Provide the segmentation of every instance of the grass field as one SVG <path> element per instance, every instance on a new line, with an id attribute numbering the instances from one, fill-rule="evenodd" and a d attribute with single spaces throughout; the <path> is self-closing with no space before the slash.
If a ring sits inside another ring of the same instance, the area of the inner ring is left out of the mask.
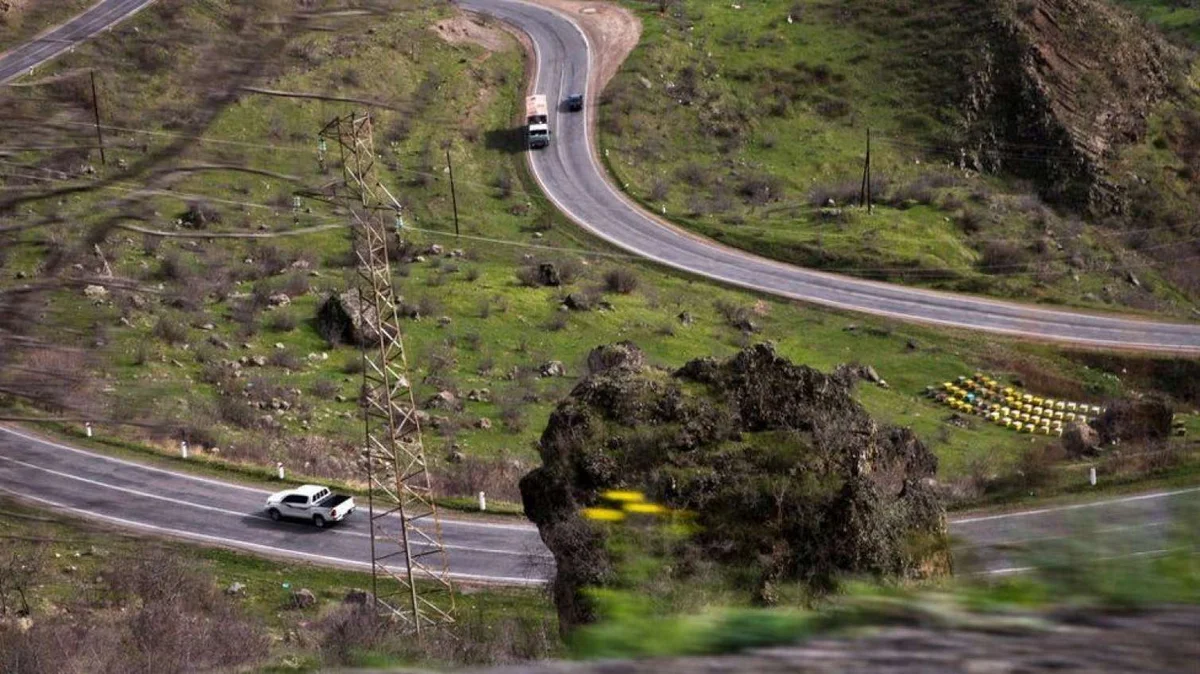
<path id="1" fill-rule="evenodd" d="M 101 266 L 84 241 L 98 241 L 114 273 L 139 285 L 95 304 L 77 289 L 48 294 L 39 334 L 87 353 L 27 353 L 24 361 L 61 373 L 94 373 L 69 399 L 108 417 L 158 424 L 157 433 L 99 426 L 100 434 L 174 453 L 182 436 L 206 459 L 262 467 L 282 460 L 292 476 L 356 482 L 355 448 L 361 439 L 355 348 L 326 343 L 312 321 L 321 297 L 353 283 L 345 229 L 258 241 L 205 239 L 210 232 L 284 233 L 342 221 L 337 210 L 305 195 L 295 213 L 292 198 L 341 179 L 335 156 L 318 165 L 316 134 L 325 122 L 362 104 L 237 92 L 238 85 L 372 102 L 380 179 L 405 206 L 405 240 L 425 261 L 397 265 L 395 280 L 406 304 L 423 317 L 404 322 L 418 403 L 442 390 L 491 392 L 452 411 L 433 410 L 425 444 L 447 497 L 464 497 L 485 489 L 493 501 L 518 501 L 515 480 L 537 462 L 535 443 L 555 402 L 583 373 L 587 351 L 599 344 L 632 339 L 658 365 L 672 369 L 697 356 L 725 357 L 755 340 L 774 341 L 782 355 L 827 371 L 842 361 L 870 364 L 891 384 L 888 390 L 862 385 L 860 399 L 881 421 L 913 426 L 939 456 L 945 480 L 1013 467 L 1030 441 L 984 423 L 962 429 L 947 422 L 947 412 L 918 396 L 925 386 L 981 369 L 1025 381 L 1032 390 L 1098 401 L 1124 392 L 1119 363 L 1092 370 L 1056 348 L 851 316 L 716 286 L 617 255 L 563 220 L 531 186 L 515 130 L 523 61 L 514 41 L 497 33 L 499 50 L 445 41 L 429 26 L 454 17 L 444 4 L 420 3 L 370 19 L 320 18 L 322 31 L 305 31 L 245 20 L 248 16 L 287 15 L 290 4 L 272 0 L 239 5 L 168 0 L 47 68 L 47 75 L 88 63 L 97 66 L 109 164 L 100 166 L 96 152 L 77 149 L 25 153 L 2 164 L 7 195 L 22 197 L 95 181 L 79 167 L 90 164 L 109 186 L 26 201 L 0 217 L 3 226 L 56 216 L 58 222 L 7 234 L 0 284 L 11 286 L 38 275 L 55 253 L 71 252 L 87 274 Z M 89 142 L 90 93 L 69 78 L 19 92 L 3 101 L 6 131 L 64 145 Z M 554 261 L 570 280 L 563 287 L 529 287 L 527 270 L 541 261 Z M 829 167 L 854 151 L 854 127 L 828 130 Z M 445 150 L 452 151 L 463 238 L 454 240 Z M 663 26 L 647 20 L 646 49 L 634 55 L 630 73 L 668 39 Z M 932 206 L 905 210 L 929 223 L 928 237 L 950 231 Z M 221 362 L 264 357 L 265 367 L 243 366 L 237 378 Z M 127 225 L 200 238 L 175 239 L 120 229 Z M 563 362 L 566 377 L 541 377 L 542 365 Z M 930 254 L 951 255 L 953 237 L 928 247 Z M 593 309 L 563 310 L 568 293 Z M 280 291 L 290 296 L 286 306 L 271 308 L 269 297 Z M 22 122 L 50 115 L 58 127 Z M 734 327 L 747 317 L 757 332 Z M 161 191 L 134 195 L 145 184 Z"/>
<path id="2" fill-rule="evenodd" d="M 945 151 L 964 122 L 957 98 L 963 87 L 962 69 L 978 57 L 976 22 L 987 21 L 983 5 L 950 0 L 903 6 L 866 0 L 844 3 L 774 0 L 746 6 L 689 1 L 674 2 L 664 16 L 645 3 L 629 3 L 644 23 L 644 39 L 606 91 L 601 109 L 600 136 L 611 172 L 634 198 L 701 234 L 780 260 L 863 276 L 1047 303 L 1183 313 L 1193 304 L 1146 261 L 1127 249 L 1123 235 L 1046 206 L 1019 182 L 959 170 Z M 872 133 L 872 193 L 877 206 L 871 214 L 859 207 L 868 130 Z M 1124 270 L 1151 281 L 1136 289 L 1124 280 Z"/>

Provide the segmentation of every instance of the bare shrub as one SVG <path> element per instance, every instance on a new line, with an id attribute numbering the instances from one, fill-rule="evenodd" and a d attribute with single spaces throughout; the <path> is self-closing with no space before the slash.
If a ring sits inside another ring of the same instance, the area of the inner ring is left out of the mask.
<path id="1" fill-rule="evenodd" d="M 164 315 L 159 318 L 152 330 L 152 334 L 159 339 L 172 345 L 180 344 L 186 341 L 188 336 L 188 330 L 178 316 Z"/>
<path id="2" fill-rule="evenodd" d="M 624 294 L 629 294 L 635 291 L 639 284 L 639 280 L 636 274 L 631 270 L 624 267 L 617 267 L 607 272 L 605 276 L 605 287 L 608 292 Z"/>
<path id="3" fill-rule="evenodd" d="M 783 181 L 778 177 L 768 173 L 755 173 L 744 177 L 739 181 L 737 189 L 739 194 L 746 203 L 761 205 L 780 198 L 783 192 Z"/>
<path id="4" fill-rule="evenodd" d="M 566 312 L 556 312 L 543 325 L 544 329 L 551 332 L 558 332 L 566 329 L 569 325 L 569 320 Z"/>
<path id="5" fill-rule="evenodd" d="M 205 229 L 211 224 L 219 224 L 222 218 L 220 212 L 212 205 L 202 200 L 188 201 L 187 210 L 179 217 L 184 226 L 191 229 Z"/>
<path id="6" fill-rule="evenodd" d="M 167 252 L 160 263 L 156 276 L 161 280 L 184 284 L 190 283 L 194 276 L 194 272 L 184 259 L 180 253 L 172 250 Z"/>
<path id="7" fill-rule="evenodd" d="M 983 227 L 985 223 L 985 217 L 979 210 L 972 208 L 966 208 L 956 215 L 955 221 L 964 232 L 971 234 L 979 232 Z"/>
<path id="8" fill-rule="evenodd" d="M 676 172 L 676 176 L 679 180 L 692 187 L 701 188 L 707 186 L 711 180 L 711 176 L 709 171 L 706 167 L 694 162 L 690 162 L 680 167 Z"/>
<path id="9" fill-rule="evenodd" d="M 663 178 L 655 178 L 652 183 L 649 195 L 650 200 L 660 202 L 666 199 L 669 193 L 670 185 Z"/>
<path id="10" fill-rule="evenodd" d="M 340 386 L 334 381 L 326 379 L 321 379 L 314 383 L 312 390 L 313 395 L 319 398 L 328 400 L 333 398 L 340 390 Z"/>
<path id="11" fill-rule="evenodd" d="M 499 417 L 504 428 L 509 432 L 515 434 L 522 432 L 527 426 L 525 410 L 525 402 L 517 392 L 510 390 L 505 390 L 496 400 L 499 411 Z"/>
<path id="12" fill-rule="evenodd" d="M 1027 269 L 1030 257 L 1028 250 L 1014 243 L 998 240 L 993 240 L 984 245 L 979 263 L 980 268 L 987 273 L 1007 273 L 1020 272 Z"/>
<path id="13" fill-rule="evenodd" d="M 1064 451 L 1057 443 L 1035 445 L 1024 451 L 1019 458 L 1016 468 L 1016 475 L 1022 486 L 1028 489 L 1040 488 L 1050 483 L 1054 476 L 1055 467 L 1065 456 Z"/>
<path id="14" fill-rule="evenodd" d="M 288 311 L 277 311 L 272 313 L 267 322 L 268 329 L 277 332 L 290 332 L 296 329 L 299 324 L 299 319 L 295 313 Z"/>
<path id="15" fill-rule="evenodd" d="M 279 287 L 279 291 L 288 295 L 292 298 L 300 297 L 308 293 L 311 287 L 309 277 L 304 272 L 294 272 L 286 276 L 284 281 Z"/>
<path id="16" fill-rule="evenodd" d="M 301 358 L 288 349 L 274 349 L 268 357 L 268 362 L 271 366 L 278 367 L 291 371 L 295 371 L 300 370 L 303 366 L 303 362 Z"/>
<path id="17" fill-rule="evenodd" d="M 219 418 L 223 421 L 237 427 L 245 429 L 252 429 L 259 426 L 259 418 L 255 411 L 241 397 L 223 396 L 217 399 L 216 407 Z"/>
<path id="18" fill-rule="evenodd" d="M 472 283 L 478 280 L 481 276 L 481 272 L 479 268 L 472 266 L 473 267 L 468 267 L 466 272 L 464 275 L 464 279 L 468 282 Z"/>
<path id="19" fill-rule="evenodd" d="M 432 476 L 436 484 L 436 494 L 452 497 L 473 497 L 481 491 L 496 499 L 519 503 L 521 499 L 517 484 L 527 469 L 519 461 L 474 458 L 469 456 L 459 463 L 447 465 L 437 470 Z"/>
<path id="20" fill-rule="evenodd" d="M 808 201 L 811 206 L 823 209 L 831 204 L 841 206 L 857 203 L 861 196 L 861 182 L 855 181 L 846 181 L 830 185 L 818 185 L 809 190 Z"/>

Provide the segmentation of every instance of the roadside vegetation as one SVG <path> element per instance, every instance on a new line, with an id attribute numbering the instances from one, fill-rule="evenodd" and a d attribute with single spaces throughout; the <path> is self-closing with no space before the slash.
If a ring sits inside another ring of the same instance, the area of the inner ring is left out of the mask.
<path id="1" fill-rule="evenodd" d="M 0 129 L 46 150 L 18 152 L 0 160 L 0 274 L 5 328 L 34 341 L 0 354 L 10 364 L 0 378 L 10 416 L 71 418 L 56 428 L 81 437 L 83 418 L 94 419 L 97 438 L 129 450 L 176 456 L 184 439 L 207 468 L 267 477 L 280 461 L 290 477 L 360 486 L 359 352 L 321 330 L 315 315 L 325 298 L 354 284 L 349 236 L 338 210 L 309 195 L 341 178 L 334 147 L 320 165 L 316 132 L 333 116 L 370 107 L 381 179 L 404 205 L 405 227 L 392 244 L 417 403 L 429 414 L 424 435 L 440 495 L 465 508 L 481 490 L 498 509 L 516 512 L 518 479 L 537 464 L 535 444 L 554 406 L 585 372 L 586 353 L 599 344 L 633 340 L 655 365 L 673 368 L 699 356 L 726 357 L 754 342 L 773 341 L 781 356 L 827 371 L 846 361 L 873 366 L 888 387 L 864 383 L 856 395 L 882 421 L 912 427 L 939 458 L 938 480 L 986 485 L 963 493 L 965 503 L 987 495 L 986 484 L 1019 468 L 1026 453 L 1055 445 L 1056 439 L 1023 438 L 991 425 L 956 418 L 919 395 L 927 387 L 980 369 L 1046 394 L 1095 401 L 1161 388 L 1189 413 L 1200 396 L 1186 377 L 1138 376 L 1182 361 L 1119 357 L 1095 362 L 1051 347 L 850 316 L 724 288 L 638 262 L 590 239 L 568 223 L 537 193 L 525 171 L 518 122 L 523 60 L 515 41 L 492 25 L 463 19 L 442 3 L 383 4 L 376 14 L 329 15 L 323 3 L 309 3 L 302 14 L 281 0 L 195 3 L 166 0 L 45 68 L 37 86 L 10 92 L 0 101 Z M 108 165 L 93 148 L 90 88 L 74 69 L 84 64 L 96 67 Z M 445 151 L 453 160 L 462 238 L 455 239 Z M 669 42 L 662 19 L 647 15 L 647 52 Z M 301 228 L 304 236 L 229 240 L 219 234 L 283 235 Z M 1072 464 L 1054 490 L 1080 484 L 1080 469 Z M 31 294 L 19 288 L 57 280 L 68 286 Z M 834 136 L 850 153 L 856 131 Z M 1171 440 L 1185 459 L 1193 452 L 1185 440 Z M 1195 415 L 1185 414 L 1190 431 L 1200 430 Z M 1170 475 L 1187 475 L 1186 459 Z"/>
<path id="2" fill-rule="evenodd" d="M 1093 216 L 1040 199 L 1036 185 L 1003 172 L 996 176 L 965 169 L 957 148 L 971 119 L 963 109 L 969 69 L 982 49 L 977 38 L 993 4 L 951 0 L 902 4 L 865 0 L 843 3 L 783 0 L 738 4 L 677 0 L 660 14 L 657 3 L 629 2 L 645 26 L 643 39 L 603 95 L 599 122 L 602 153 L 617 182 L 643 204 L 690 229 L 733 246 L 784 261 L 866 277 L 1029 301 L 1190 317 L 1198 287 L 1176 260 L 1194 255 L 1191 230 L 1178 224 L 1177 207 L 1196 193 L 1188 180 L 1165 179 L 1127 188 L 1137 205 L 1123 216 Z M 1123 151 L 1112 174 L 1147 176 L 1162 172 L 1153 167 L 1189 164 L 1191 142 L 1182 139 L 1194 93 L 1184 84 L 1178 100 L 1160 106 L 1144 139 Z M 1171 25 L 1188 25 L 1195 10 L 1164 2 L 1131 2 Z M 1003 147 L 997 152 L 1019 171 L 1034 153 L 1054 157 L 1056 148 Z M 871 213 L 861 207 L 868 128 L 871 133 Z"/>
<path id="3" fill-rule="evenodd" d="M 549 657 L 560 651 L 556 622 L 545 596 L 537 590 L 471 588 L 457 595 L 457 624 L 418 643 L 378 617 L 367 603 L 370 574 L 265 560 L 235 552 L 145 540 L 0 499 L 0 671 L 36 674 L 69 671 L 321 671 L 336 667 L 416 665 L 438 667 L 509 663 Z"/>

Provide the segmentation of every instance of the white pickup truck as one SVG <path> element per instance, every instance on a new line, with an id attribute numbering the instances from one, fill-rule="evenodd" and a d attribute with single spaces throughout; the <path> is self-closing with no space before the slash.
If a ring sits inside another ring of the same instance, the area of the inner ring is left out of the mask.
<path id="1" fill-rule="evenodd" d="M 317 485 L 304 485 L 295 489 L 280 491 L 269 496 L 265 508 L 271 519 L 275 521 L 285 518 L 311 521 L 316 527 L 323 527 L 330 523 L 341 521 L 350 515 L 356 507 L 352 497 L 344 495 L 335 495 L 327 488 Z"/>

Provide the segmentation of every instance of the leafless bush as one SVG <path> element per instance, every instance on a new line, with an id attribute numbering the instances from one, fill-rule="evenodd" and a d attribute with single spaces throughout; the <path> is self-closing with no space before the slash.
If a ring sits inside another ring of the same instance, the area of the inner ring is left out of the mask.
<path id="1" fill-rule="evenodd" d="M 963 231 L 969 234 L 977 233 L 982 229 L 985 223 L 985 217 L 979 210 L 972 208 L 966 208 L 959 213 L 955 217 L 956 222 Z"/>
<path id="2" fill-rule="evenodd" d="M 468 268 L 464 276 L 465 280 L 472 283 L 478 280 L 481 276 L 481 272 L 478 267 L 473 266 Z"/>
<path id="3" fill-rule="evenodd" d="M 333 398 L 340 391 L 340 386 L 334 381 L 326 379 L 321 379 L 314 383 L 312 390 L 313 395 L 319 398 L 328 400 Z"/>
<path id="4" fill-rule="evenodd" d="M 1042 487 L 1049 483 L 1053 477 L 1055 465 L 1061 461 L 1065 456 L 1061 447 L 1056 444 L 1039 444 L 1029 448 L 1021 454 L 1016 467 L 1017 477 L 1025 488 L 1034 489 Z"/>
<path id="5" fill-rule="evenodd" d="M 519 462 L 510 460 L 480 459 L 473 457 L 468 457 L 459 463 L 446 465 L 433 475 L 437 494 L 452 497 L 475 496 L 482 490 L 490 497 L 511 502 L 520 502 L 521 497 L 516 485 L 527 469 Z"/>
<path id="6" fill-rule="evenodd" d="M 30 599 L 30 592 L 42 573 L 46 556 L 44 545 L 24 543 L 17 541 L 9 541 L 4 552 L 0 554 L 0 616 L 18 615 L 25 616 L 31 612 Z"/>
<path id="7" fill-rule="evenodd" d="M 188 334 L 186 326 L 182 323 L 179 317 L 170 315 L 164 315 L 159 318 L 152 330 L 153 335 L 159 339 L 172 345 L 180 344 L 186 341 Z"/>
<path id="8" fill-rule="evenodd" d="M 187 284 L 191 282 L 195 275 L 191 268 L 179 252 L 171 250 L 167 252 L 160 263 L 157 274 L 157 278 L 166 281 L 183 284 Z"/>
<path id="9" fill-rule="evenodd" d="M 679 180 L 692 187 L 701 188 L 706 186 L 711 182 L 711 177 L 709 169 L 695 162 L 690 162 L 680 167 L 676 172 L 676 176 Z"/>
<path id="10" fill-rule="evenodd" d="M 666 199 L 669 193 L 670 185 L 663 178 L 655 178 L 652 184 L 649 195 L 650 200 L 660 202 Z"/>
<path id="11" fill-rule="evenodd" d="M 617 267 L 607 272 L 605 276 L 605 286 L 607 291 L 622 294 L 628 294 L 634 292 L 637 288 L 639 284 L 639 280 L 636 274 L 630 269 L 623 267 Z"/>
<path id="12" fill-rule="evenodd" d="M 179 217 L 185 227 L 193 229 L 205 229 L 211 224 L 219 224 L 221 221 L 221 214 L 215 207 L 204 201 L 197 200 L 187 203 L 187 210 Z"/>
<path id="13" fill-rule="evenodd" d="M 342 368 L 342 373 L 351 375 L 363 373 L 364 365 L 362 358 L 356 355 L 346 361 Z"/>
<path id="14" fill-rule="evenodd" d="M 753 173 L 742 178 L 738 184 L 738 192 L 746 203 L 761 205 L 780 198 L 783 192 L 783 182 L 779 177 L 766 173 Z"/>
<path id="15" fill-rule="evenodd" d="M 257 413 L 242 398 L 234 396 L 222 396 L 217 399 L 216 407 L 219 418 L 225 422 L 244 429 L 258 428 L 259 420 Z"/>
<path id="16" fill-rule="evenodd" d="M 296 329 L 299 324 L 299 320 L 295 313 L 288 311 L 277 311 L 272 313 L 267 322 L 268 329 L 277 332 L 290 332 Z"/>
<path id="17" fill-rule="evenodd" d="M 272 366 L 282 368 L 291 371 L 297 371 L 303 368 L 303 362 L 301 358 L 288 349 L 274 349 L 268 357 L 268 363 Z"/>
<path id="18" fill-rule="evenodd" d="M 544 329 L 551 332 L 558 332 L 566 329 L 569 325 L 569 320 L 566 312 L 555 312 L 543 325 Z"/>
<path id="19" fill-rule="evenodd" d="M 520 395 L 510 391 L 506 391 L 496 400 L 499 408 L 499 417 L 505 429 L 509 432 L 515 434 L 522 432 L 527 426 L 525 410 L 526 406 Z"/>
<path id="20" fill-rule="evenodd" d="M 809 191 L 808 201 L 811 206 L 821 208 L 827 207 L 830 203 L 840 206 L 856 203 L 860 200 L 861 192 L 861 183 L 857 181 L 845 181 L 837 184 L 815 186 Z"/>
<path id="21" fill-rule="evenodd" d="M 1014 243 L 997 240 L 986 242 L 983 249 L 979 265 L 982 270 L 989 273 L 1010 273 L 1024 271 L 1028 266 L 1030 256 L 1028 250 Z"/>
<path id="22" fill-rule="evenodd" d="M 506 171 L 502 170 L 494 180 L 494 185 L 498 191 L 498 197 L 501 199 L 507 199 L 511 197 L 513 192 L 513 180 L 511 175 Z"/>

